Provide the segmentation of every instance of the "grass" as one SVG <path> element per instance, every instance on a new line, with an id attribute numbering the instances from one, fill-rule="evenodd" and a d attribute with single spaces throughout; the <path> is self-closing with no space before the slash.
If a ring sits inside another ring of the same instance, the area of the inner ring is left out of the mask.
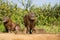
<path id="1" fill-rule="evenodd" d="M 4 25 L 2 24 L 0 24 L 0 32 L 4 32 L 5 30 Z"/>
<path id="2" fill-rule="evenodd" d="M 60 33 L 60 26 L 49 26 L 43 25 L 45 26 L 41 25 L 39 25 L 35 27 L 39 29 L 43 29 L 48 33 Z M 0 32 L 5 32 L 5 29 L 3 24 L 0 24 Z M 24 25 L 21 24 L 21 29 L 24 29 Z"/>
<path id="3" fill-rule="evenodd" d="M 60 33 L 60 26 L 46 26 L 40 25 L 42 26 L 38 25 L 40 26 L 35 26 L 39 29 L 43 29 L 48 33 Z"/>

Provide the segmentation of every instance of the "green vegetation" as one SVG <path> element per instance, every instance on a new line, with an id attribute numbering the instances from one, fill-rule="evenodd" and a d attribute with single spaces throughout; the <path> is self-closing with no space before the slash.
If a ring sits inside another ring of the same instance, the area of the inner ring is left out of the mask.
<path id="1" fill-rule="evenodd" d="M 17 7 L 17 4 L 13 4 L 13 2 L 9 2 L 11 3 L 7 2 L 9 1 L 3 2 L 3 0 L 0 0 L 0 31 L 5 31 L 4 26 L 2 20 L 3 16 L 9 16 L 11 18 L 13 22 L 20 24 L 20 25 L 23 30 L 24 26 L 23 19 L 24 15 L 28 13 L 30 11 L 34 12 L 36 16 L 37 20 L 36 25 L 37 28 L 43 28 L 47 31 L 45 32 L 54 33 L 60 33 L 60 5 L 57 4 L 54 6 L 52 8 L 50 4 L 46 5 L 46 4 L 42 6 L 38 7 L 37 7 L 34 5 L 31 6 L 31 0 L 27 0 L 29 1 L 25 4 L 24 2 L 26 1 L 21 0 L 21 3 L 24 7 L 24 9 Z M 29 10 L 28 11 L 28 9 L 29 9 Z"/>

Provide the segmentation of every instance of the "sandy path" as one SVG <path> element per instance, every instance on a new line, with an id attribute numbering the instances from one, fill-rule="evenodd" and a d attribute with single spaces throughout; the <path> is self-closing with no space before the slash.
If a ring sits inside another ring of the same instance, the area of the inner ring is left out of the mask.
<path id="1" fill-rule="evenodd" d="M 0 33 L 0 40 L 60 40 L 60 34 L 30 34 L 32 35 L 28 34 L 13 34 L 9 33 L 11 34 L 7 33 Z"/>

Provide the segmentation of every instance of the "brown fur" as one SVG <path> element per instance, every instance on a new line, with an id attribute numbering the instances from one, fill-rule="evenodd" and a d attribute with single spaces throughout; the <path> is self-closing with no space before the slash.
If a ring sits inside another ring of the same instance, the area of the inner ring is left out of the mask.
<path id="1" fill-rule="evenodd" d="M 31 13 L 25 15 L 24 19 L 25 29 L 26 33 L 33 34 L 31 33 L 36 30 L 34 29 L 35 27 L 36 18 L 35 14 L 31 12 Z"/>
<path id="2" fill-rule="evenodd" d="M 20 27 L 19 24 L 17 24 L 13 22 L 12 21 L 9 17 L 4 17 L 3 19 L 3 23 L 7 32 L 10 32 L 8 33 L 15 31 L 20 31 Z"/>

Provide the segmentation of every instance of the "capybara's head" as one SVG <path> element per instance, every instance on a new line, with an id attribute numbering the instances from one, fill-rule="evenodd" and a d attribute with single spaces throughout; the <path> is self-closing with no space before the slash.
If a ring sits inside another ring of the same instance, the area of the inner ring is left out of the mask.
<path id="1" fill-rule="evenodd" d="M 3 22 L 5 23 L 9 21 L 9 17 L 3 17 Z"/>
<path id="2" fill-rule="evenodd" d="M 29 13 L 29 20 L 34 21 L 36 18 L 34 13 Z"/>

